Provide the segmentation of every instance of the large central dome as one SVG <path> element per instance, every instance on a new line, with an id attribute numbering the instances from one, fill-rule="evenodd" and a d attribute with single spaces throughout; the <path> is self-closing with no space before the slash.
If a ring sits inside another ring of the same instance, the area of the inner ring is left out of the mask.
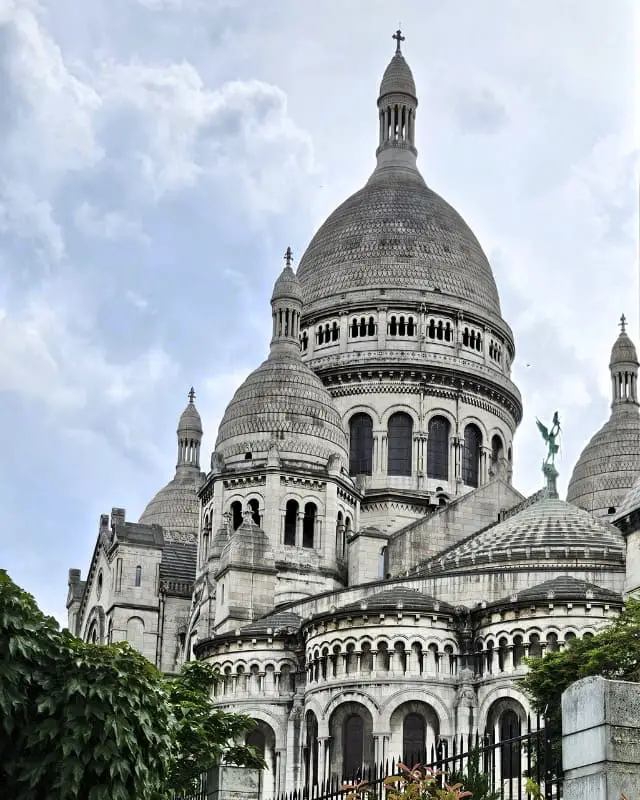
<path id="1" fill-rule="evenodd" d="M 366 185 L 338 207 L 318 230 L 302 258 L 297 274 L 301 284 L 306 317 L 335 309 L 336 305 L 359 301 L 354 292 L 365 291 L 381 294 L 390 292 L 398 299 L 398 289 L 408 302 L 425 302 L 427 292 L 436 295 L 446 304 L 451 298 L 500 318 L 500 305 L 497 288 L 490 265 L 476 237 L 457 211 L 427 186 L 416 165 L 415 120 L 418 103 L 413 75 L 399 48 L 402 37 L 398 34 L 398 47 L 383 76 L 378 99 L 379 143 L 376 168 Z"/>
<path id="2" fill-rule="evenodd" d="M 378 170 L 363 188 L 351 196 L 334 211 L 316 233 L 302 258 L 298 271 L 306 310 L 315 310 L 315 305 L 358 289 L 402 289 L 437 292 L 466 300 L 500 315 L 499 296 L 490 265 L 475 235 L 454 208 L 429 188 L 417 170 Z"/>

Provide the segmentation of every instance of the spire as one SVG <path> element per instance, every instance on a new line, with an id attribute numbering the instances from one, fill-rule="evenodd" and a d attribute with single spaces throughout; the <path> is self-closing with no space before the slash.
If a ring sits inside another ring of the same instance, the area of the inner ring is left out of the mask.
<path id="1" fill-rule="evenodd" d="M 271 343 L 271 354 L 278 352 L 299 352 L 300 347 L 299 340 L 300 319 L 302 308 L 302 293 L 299 281 L 292 267 L 293 259 L 292 249 L 288 247 L 284 255 L 285 267 L 276 281 L 271 299 L 273 326 L 273 331 Z"/>
<path id="2" fill-rule="evenodd" d="M 628 410 L 638 411 L 638 392 L 637 385 L 639 365 L 635 346 L 626 332 L 627 319 L 623 313 L 619 321 L 620 332 L 613 346 L 610 361 L 610 366 L 612 385 L 612 413 Z"/>
<path id="3" fill-rule="evenodd" d="M 396 50 L 384 73 L 380 87 L 379 97 L 377 102 L 379 115 L 379 145 L 376 152 L 379 168 L 390 166 L 416 170 L 415 125 L 415 117 L 418 103 L 413 75 L 401 51 L 401 43 L 406 39 L 399 28 L 392 37 L 396 43 Z"/>
<path id="4" fill-rule="evenodd" d="M 203 430 L 200 416 L 195 405 L 195 392 L 193 386 L 188 393 L 188 403 L 180 417 L 177 430 L 178 444 L 178 452 L 177 471 L 200 470 L 199 459 Z"/>

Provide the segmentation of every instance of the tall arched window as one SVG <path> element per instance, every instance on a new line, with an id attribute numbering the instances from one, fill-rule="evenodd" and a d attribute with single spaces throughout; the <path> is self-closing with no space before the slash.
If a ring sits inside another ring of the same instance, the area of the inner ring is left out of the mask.
<path id="1" fill-rule="evenodd" d="M 310 786 L 313 786 L 318 783 L 318 724 L 316 716 L 312 711 L 308 711 L 306 717 L 306 741 L 307 745 L 306 749 L 307 769 L 307 773 Z"/>
<path id="2" fill-rule="evenodd" d="M 135 586 L 137 587 L 141 586 L 141 573 L 142 569 L 140 565 L 138 565 L 137 567 L 136 565 L 135 576 Z"/>
<path id="3" fill-rule="evenodd" d="M 479 483 L 480 463 L 480 456 L 482 441 L 482 435 L 478 427 L 474 424 L 470 424 L 465 428 L 464 435 L 464 441 L 463 466 L 462 475 L 464 484 L 473 487 L 478 487 Z"/>
<path id="4" fill-rule="evenodd" d="M 512 739 L 516 739 L 521 735 L 519 718 L 515 711 L 508 709 L 501 714 L 499 726 L 501 747 L 500 750 L 502 779 L 520 778 L 521 772 L 521 743 L 507 741 Z"/>
<path id="5" fill-rule="evenodd" d="M 232 522 L 233 530 L 237 530 L 243 522 L 242 503 L 239 501 L 235 501 L 231 504 Z"/>
<path id="6" fill-rule="evenodd" d="M 449 447 L 450 425 L 449 421 L 445 417 L 439 416 L 435 416 L 430 419 L 428 426 L 427 455 L 427 477 L 447 481 L 449 477 Z"/>
<path id="7" fill-rule="evenodd" d="M 303 527 L 303 547 L 312 548 L 314 547 L 314 538 L 316 522 L 317 510 L 314 503 L 307 503 L 304 508 Z"/>
<path id="8" fill-rule="evenodd" d="M 354 778 L 359 775 L 362 769 L 363 760 L 364 730 L 364 723 L 362 717 L 358 714 L 352 714 L 345 720 L 343 742 L 344 742 L 343 765 L 344 779 Z"/>
<path id="9" fill-rule="evenodd" d="M 343 558 L 344 554 L 344 546 L 345 530 L 343 514 L 340 510 L 337 515 L 336 528 L 336 554 L 338 558 Z"/>
<path id="10" fill-rule="evenodd" d="M 286 506 L 284 528 L 284 545 L 295 546 L 296 542 L 296 533 L 298 513 L 299 506 L 295 500 L 288 500 Z"/>
<path id="11" fill-rule="evenodd" d="M 350 419 L 350 448 L 349 471 L 351 475 L 371 475 L 372 471 L 373 436 L 373 423 L 371 417 L 365 413 L 357 413 Z"/>
<path id="12" fill-rule="evenodd" d="M 258 526 L 260 526 L 260 522 L 259 503 L 258 499 L 254 498 L 248 501 L 248 508 L 251 514 L 252 521 Z"/>
<path id="13" fill-rule="evenodd" d="M 497 464 L 504 456 L 504 446 L 501 438 L 497 433 L 491 438 L 492 459 L 492 463 Z"/>
<path id="14" fill-rule="evenodd" d="M 424 718 L 420 715 L 416 713 L 410 713 L 405 716 L 403 723 L 403 762 L 409 766 L 419 763 L 425 763 L 426 759 L 426 727 Z"/>
<path id="15" fill-rule="evenodd" d="M 389 418 L 387 435 L 388 441 L 388 460 L 387 471 L 389 475 L 411 476 L 413 428 L 413 420 L 409 415 L 403 412 L 396 412 Z"/>

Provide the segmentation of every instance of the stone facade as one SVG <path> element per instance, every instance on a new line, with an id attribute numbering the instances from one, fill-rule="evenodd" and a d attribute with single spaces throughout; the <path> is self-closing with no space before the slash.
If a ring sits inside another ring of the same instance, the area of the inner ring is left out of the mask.
<path id="1" fill-rule="evenodd" d="M 427 186 L 416 165 L 415 130 L 418 102 L 412 73 L 401 52 L 398 48 L 385 74 L 378 99 L 379 144 L 376 167 L 366 186 L 342 204 L 318 230 L 294 273 L 290 249 L 271 298 L 272 336 L 268 356 L 237 390 L 222 419 L 206 476 L 199 471 L 202 428 L 192 393 L 178 425 L 178 464 L 175 477 L 151 500 L 138 523 L 127 523 L 120 509 L 101 519 L 97 544 L 86 581 L 73 569 L 69 579 L 69 627 L 94 642 L 125 638 L 162 669 L 172 673 L 187 659 L 205 659 L 220 671 L 214 699 L 221 708 L 249 713 L 259 724 L 248 740 L 266 754 L 264 774 L 222 767 L 215 776 L 215 796 L 262 798 L 348 775 L 389 757 L 423 756 L 438 739 L 491 728 L 499 741 L 531 710 L 518 685 L 526 656 L 564 647 L 571 638 L 596 633 L 620 612 L 623 591 L 640 587 L 640 484 L 623 500 L 640 470 L 640 439 L 627 433 L 637 425 L 637 358 L 625 332 L 617 342 L 611 359 L 614 399 L 610 433 L 590 445 L 571 479 L 574 504 L 559 500 L 552 480 L 527 499 L 512 484 L 513 438 L 523 413 L 520 394 L 511 377 L 515 338 L 503 317 L 490 264 L 469 227 L 455 210 Z M 621 430 L 626 449 L 624 478 L 609 498 L 607 483 Z"/>

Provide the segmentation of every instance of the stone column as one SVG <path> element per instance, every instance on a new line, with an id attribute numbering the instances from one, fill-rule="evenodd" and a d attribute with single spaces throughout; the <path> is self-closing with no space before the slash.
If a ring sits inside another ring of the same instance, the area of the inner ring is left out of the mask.
<path id="1" fill-rule="evenodd" d="M 384 350 L 386 345 L 387 329 L 387 307 L 378 307 L 377 322 L 377 328 L 378 347 L 382 350 Z"/>
<path id="2" fill-rule="evenodd" d="M 640 684 L 606 680 L 601 677 L 589 677 L 573 683 L 562 695 L 562 744 L 565 800 L 620 800 L 623 794 L 630 799 L 640 797 Z"/>

